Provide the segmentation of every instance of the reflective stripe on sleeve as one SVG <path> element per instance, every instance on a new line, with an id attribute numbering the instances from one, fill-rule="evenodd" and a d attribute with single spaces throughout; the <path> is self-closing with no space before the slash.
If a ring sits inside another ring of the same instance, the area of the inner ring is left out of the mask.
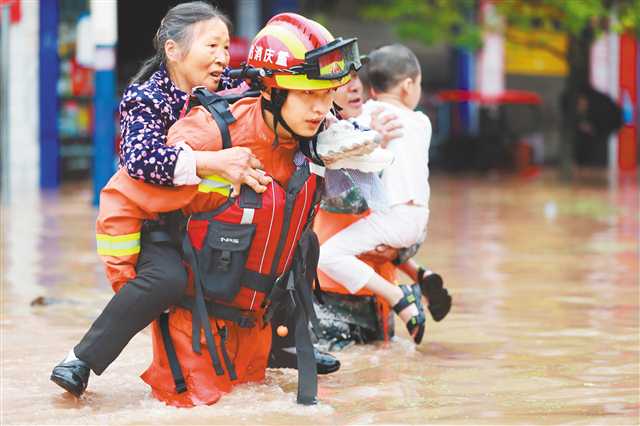
<path id="1" fill-rule="evenodd" d="M 204 193 L 208 193 L 215 192 L 227 197 L 231 194 L 232 188 L 231 183 L 227 180 L 218 176 L 212 175 L 204 178 L 202 180 L 198 187 L 198 191 Z"/>
<path id="2" fill-rule="evenodd" d="M 108 256 L 124 256 L 140 253 L 140 238 L 141 232 L 115 236 L 104 234 L 96 234 L 97 251 L 99 255 Z"/>

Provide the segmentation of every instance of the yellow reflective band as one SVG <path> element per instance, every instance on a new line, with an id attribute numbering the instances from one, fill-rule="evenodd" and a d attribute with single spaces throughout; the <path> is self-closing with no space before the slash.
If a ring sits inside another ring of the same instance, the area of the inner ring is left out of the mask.
<path id="1" fill-rule="evenodd" d="M 97 251 L 99 255 L 108 256 L 124 256 L 140 253 L 140 232 L 136 233 L 113 236 L 105 234 L 96 234 Z"/>
<path id="2" fill-rule="evenodd" d="M 204 178 L 201 182 L 198 187 L 198 191 L 204 193 L 208 193 L 215 192 L 228 197 L 231 193 L 232 187 L 231 182 L 219 176 L 212 175 Z"/>
<path id="3" fill-rule="evenodd" d="M 329 80 L 309 79 L 305 74 L 276 74 L 274 77 L 278 87 L 295 90 L 320 90 L 336 88 L 346 84 L 351 80 L 351 76 L 348 74 L 340 80 Z"/>
<path id="4" fill-rule="evenodd" d="M 307 49 L 301 41 L 297 38 L 296 34 L 283 25 L 267 25 L 253 38 L 258 41 L 260 37 L 268 35 L 275 37 L 289 49 L 295 59 L 304 60 Z"/>

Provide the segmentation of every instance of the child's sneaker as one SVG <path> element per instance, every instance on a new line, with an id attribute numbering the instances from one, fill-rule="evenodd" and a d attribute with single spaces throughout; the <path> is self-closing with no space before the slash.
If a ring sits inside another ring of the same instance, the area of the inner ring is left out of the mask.
<path id="1" fill-rule="evenodd" d="M 379 148 L 380 136 L 376 131 L 359 129 L 354 123 L 345 120 L 341 120 L 319 134 L 316 150 L 329 169 L 353 169 L 365 172 L 378 172 L 382 170 L 393 162 L 393 154 L 389 151 Z"/>
<path id="2" fill-rule="evenodd" d="M 380 144 L 380 136 L 376 131 L 359 129 L 352 123 L 346 120 L 340 120 L 319 134 L 316 150 L 321 159 L 331 162 L 356 155 L 362 155 L 370 153 Z"/>

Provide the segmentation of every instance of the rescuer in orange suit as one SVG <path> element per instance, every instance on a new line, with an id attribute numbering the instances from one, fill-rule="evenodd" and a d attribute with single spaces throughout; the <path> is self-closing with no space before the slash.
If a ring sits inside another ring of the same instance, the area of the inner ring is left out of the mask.
<path id="1" fill-rule="evenodd" d="M 231 194 L 231 187 L 222 178 L 211 176 L 198 185 L 169 188 L 154 186 L 132 179 L 121 169 L 101 192 L 97 232 L 99 241 L 107 236 L 116 243 L 119 237 L 142 232 L 142 238 L 164 238 L 153 226 L 146 230 L 142 223 L 165 223 L 159 214 L 179 210 L 190 219 L 181 223 L 187 228 L 178 240 L 190 270 L 189 297 L 153 326 L 154 360 L 142 377 L 152 388 L 153 396 L 171 405 L 186 406 L 214 403 L 235 384 L 263 380 L 271 342 L 271 328 L 264 318 L 265 309 L 275 298 L 273 289 L 277 280 L 292 280 L 302 252 L 298 243 L 304 236 L 315 211 L 322 167 L 310 161 L 312 140 L 321 128 L 333 102 L 334 89 L 350 81 L 349 71 L 360 67 L 356 40 L 336 39 L 320 24 L 295 14 L 280 14 L 271 19 L 252 42 L 247 63 L 252 69 L 261 70 L 263 90 L 259 97 L 240 99 L 227 110 L 215 95 L 200 92 L 194 105 L 169 131 L 167 144 L 187 143 L 195 150 L 217 150 L 232 146 L 248 146 L 264 167 L 265 173 L 274 179 L 263 194 Z M 136 253 L 119 256 L 103 256 L 108 276 L 116 291 L 135 273 Z M 298 391 L 298 402 L 314 403 L 316 391 L 313 384 Z M 309 343 L 305 352 L 315 375 L 313 350 Z M 293 284 L 283 283 L 302 294 L 304 290 L 296 280 Z M 311 371 L 299 365 L 301 376 Z"/>

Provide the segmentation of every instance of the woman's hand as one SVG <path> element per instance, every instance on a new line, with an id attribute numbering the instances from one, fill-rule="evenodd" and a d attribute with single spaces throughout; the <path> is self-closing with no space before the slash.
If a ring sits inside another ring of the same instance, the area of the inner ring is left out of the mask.
<path id="1" fill-rule="evenodd" d="M 262 170 L 262 164 L 252 153 L 250 149 L 245 147 L 232 147 L 218 151 L 195 151 L 196 159 L 196 173 L 201 177 L 216 175 L 230 181 L 233 187 L 232 197 L 239 195 L 241 185 L 246 184 L 259 194 L 266 191 L 268 184 L 272 181 L 271 177 L 266 176 Z"/>
<path id="2" fill-rule="evenodd" d="M 402 125 L 395 114 L 386 114 L 382 116 L 384 109 L 380 107 L 371 112 L 371 128 L 379 133 L 382 139 L 381 146 L 385 149 L 390 141 L 394 139 L 402 136 L 402 130 L 401 132 Z"/>

